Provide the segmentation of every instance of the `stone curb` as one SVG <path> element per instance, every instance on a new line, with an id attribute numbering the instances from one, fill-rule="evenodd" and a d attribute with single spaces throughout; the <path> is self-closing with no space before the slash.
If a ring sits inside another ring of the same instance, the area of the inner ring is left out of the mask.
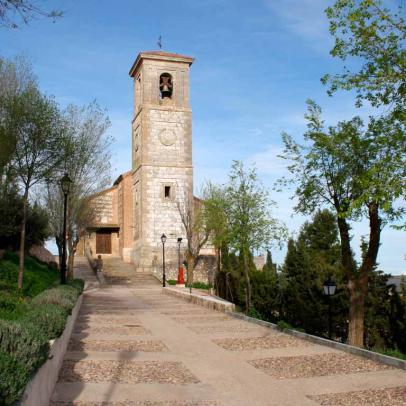
<path id="1" fill-rule="evenodd" d="M 289 334 L 296 337 L 315 343 L 356 355 L 364 357 L 374 361 L 398 368 L 406 370 L 406 361 L 396 358 L 360 348 L 330 340 L 294 330 L 290 329 L 280 329 L 276 324 L 256 319 L 239 313 L 231 312 L 228 314 L 235 318 L 268 328 Z"/>
<path id="2" fill-rule="evenodd" d="M 174 288 L 166 287 L 161 289 L 164 294 L 176 297 L 191 303 L 196 304 L 203 307 L 217 311 L 230 313 L 235 311 L 235 306 L 233 303 L 221 300 L 208 296 L 202 296 L 181 291 Z"/>
<path id="3" fill-rule="evenodd" d="M 58 378 L 60 368 L 66 352 L 73 328 L 83 300 L 83 294 L 79 296 L 76 304 L 67 320 L 67 322 L 63 334 L 52 342 L 48 360 L 40 368 L 28 383 L 21 399 L 17 404 L 19 406 L 48 406 Z"/>

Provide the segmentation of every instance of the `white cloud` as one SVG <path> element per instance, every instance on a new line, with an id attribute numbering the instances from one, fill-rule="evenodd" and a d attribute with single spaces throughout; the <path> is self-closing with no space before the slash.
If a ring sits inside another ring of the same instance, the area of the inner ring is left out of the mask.
<path id="1" fill-rule="evenodd" d="M 295 34 L 306 40 L 310 41 L 313 48 L 324 51 L 331 46 L 331 39 L 328 30 L 328 21 L 324 12 L 328 5 L 329 1 L 323 0 L 265 0 L 266 5 L 281 21 L 282 25 Z"/>

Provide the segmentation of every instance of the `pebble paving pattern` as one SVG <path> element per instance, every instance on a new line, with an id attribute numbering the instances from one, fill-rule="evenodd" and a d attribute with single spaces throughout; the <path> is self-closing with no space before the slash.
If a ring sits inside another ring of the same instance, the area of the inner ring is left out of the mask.
<path id="1" fill-rule="evenodd" d="M 79 402 L 81 401 L 67 402 L 60 401 L 55 402 L 51 402 L 50 406 L 216 406 L 220 404 L 215 401 L 192 401 L 188 402 L 170 401 L 145 401 L 127 400 L 129 401 L 111 402 Z"/>
<path id="2" fill-rule="evenodd" d="M 225 324 L 223 323 L 215 325 L 188 326 L 189 329 L 199 334 L 203 334 L 222 333 L 227 332 L 231 333 L 250 332 L 255 332 L 258 330 L 254 326 L 247 324 L 240 323 L 238 324 L 236 323 L 232 324 L 231 322 Z"/>
<path id="3" fill-rule="evenodd" d="M 150 333 L 145 328 L 139 325 L 131 325 L 131 324 L 120 326 L 115 326 L 113 330 L 110 326 L 100 325 L 91 326 L 86 324 L 82 327 L 79 323 L 74 331 L 74 333 L 84 334 L 89 333 L 113 334 L 118 335 L 142 335 Z"/>
<path id="4" fill-rule="evenodd" d="M 381 389 L 349 392 L 345 393 L 330 394 L 307 396 L 311 399 L 323 406 L 406 406 L 406 386 L 401 387 L 389 388 Z"/>
<path id="5" fill-rule="evenodd" d="M 268 349 L 290 347 L 290 346 L 299 347 L 310 346 L 310 343 L 284 334 L 276 334 L 270 334 L 265 337 L 232 338 L 218 339 L 213 340 L 214 343 L 227 350 L 234 351 L 241 351 L 263 349 Z"/>
<path id="6" fill-rule="evenodd" d="M 117 351 L 140 352 L 164 352 L 169 351 L 167 347 L 162 341 L 158 340 L 134 341 L 136 340 L 90 340 L 84 339 L 80 340 L 72 339 L 69 344 L 68 351 L 98 351 L 102 352 Z"/>
<path id="7" fill-rule="evenodd" d="M 277 379 L 306 378 L 318 376 L 322 376 L 354 373 L 363 372 L 379 371 L 393 369 L 389 366 L 375 362 L 371 360 L 355 356 L 338 353 L 328 353 L 317 355 L 286 357 L 282 357 L 268 358 L 248 361 L 250 364 Z"/>
<path id="8" fill-rule="evenodd" d="M 94 382 L 147 383 L 167 383 L 176 384 L 197 383 L 200 381 L 185 368 L 181 362 L 140 361 L 134 361 L 88 360 L 82 361 L 64 360 L 59 377 L 59 382 Z"/>
<path id="9" fill-rule="evenodd" d="M 233 318 L 228 315 L 163 294 L 159 283 L 143 274 L 137 276 L 132 265 L 113 258 L 104 261 L 118 264 L 114 271 L 118 278 L 106 278 L 107 286 L 85 290 L 83 305 L 72 335 L 50 406 L 297 406 L 308 404 L 330 406 L 406 406 L 406 374 L 400 370 L 323 346 L 251 323 Z M 120 275 L 128 269 L 128 279 Z M 323 386 L 326 380 L 333 384 Z"/>

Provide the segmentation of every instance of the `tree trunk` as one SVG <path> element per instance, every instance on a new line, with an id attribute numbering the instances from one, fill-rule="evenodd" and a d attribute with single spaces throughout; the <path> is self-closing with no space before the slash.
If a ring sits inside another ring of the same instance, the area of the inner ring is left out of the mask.
<path id="1" fill-rule="evenodd" d="M 252 292 L 249 274 L 248 259 L 248 254 L 243 249 L 243 259 L 244 271 L 246 282 L 247 295 L 246 296 L 246 304 L 247 310 L 248 312 L 251 307 L 251 302 Z"/>
<path id="2" fill-rule="evenodd" d="M 75 248 L 71 238 L 69 236 L 67 240 L 68 250 L 68 259 L 67 278 L 69 279 L 73 279 L 73 270 L 74 256 L 74 252 Z"/>
<path id="3" fill-rule="evenodd" d="M 59 236 L 55 236 L 55 240 L 58 250 L 58 258 L 59 270 L 61 270 L 62 262 L 62 253 L 63 247 L 62 249 L 63 242 L 63 238 Z"/>
<path id="4" fill-rule="evenodd" d="M 188 255 L 187 253 L 187 262 L 188 266 L 187 273 L 187 284 L 190 286 L 193 282 L 193 278 L 194 260 L 195 260 L 193 256 L 189 253 Z"/>
<path id="5" fill-rule="evenodd" d="M 368 288 L 369 277 L 375 266 L 380 244 L 381 222 L 378 205 L 372 203 L 368 204 L 370 233 L 369 236 L 368 248 L 364 255 L 362 263 L 358 271 L 355 264 L 350 246 L 349 226 L 345 219 L 338 217 L 337 219 L 340 235 L 341 242 L 342 264 L 345 270 L 348 281 L 348 287 L 350 295 L 349 324 L 349 333 L 348 340 L 349 344 L 359 347 L 363 347 L 364 336 L 365 299 Z"/>
<path id="6" fill-rule="evenodd" d="M 26 186 L 23 198 L 23 214 L 21 224 L 20 244 L 19 261 L 18 284 L 18 290 L 21 290 L 23 286 L 24 262 L 25 256 L 25 240 L 26 228 L 26 224 L 28 205 L 28 189 Z"/>
<path id="7" fill-rule="evenodd" d="M 365 282 L 360 281 L 365 278 L 357 279 L 350 280 L 348 285 L 350 294 L 349 324 L 349 334 L 348 338 L 349 344 L 355 346 L 359 347 L 363 347 L 364 341 L 364 328 L 365 306 L 366 287 L 364 286 Z"/>

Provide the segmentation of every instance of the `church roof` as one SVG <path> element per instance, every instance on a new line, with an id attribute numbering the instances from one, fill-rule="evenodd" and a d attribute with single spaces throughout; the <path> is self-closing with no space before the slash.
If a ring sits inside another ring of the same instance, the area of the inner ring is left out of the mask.
<path id="1" fill-rule="evenodd" d="M 142 59 L 151 59 L 169 61 L 182 62 L 187 63 L 190 65 L 194 62 L 194 58 L 176 53 L 172 53 L 160 51 L 144 51 L 140 52 L 130 70 L 129 73 L 130 76 L 133 77 Z"/>

